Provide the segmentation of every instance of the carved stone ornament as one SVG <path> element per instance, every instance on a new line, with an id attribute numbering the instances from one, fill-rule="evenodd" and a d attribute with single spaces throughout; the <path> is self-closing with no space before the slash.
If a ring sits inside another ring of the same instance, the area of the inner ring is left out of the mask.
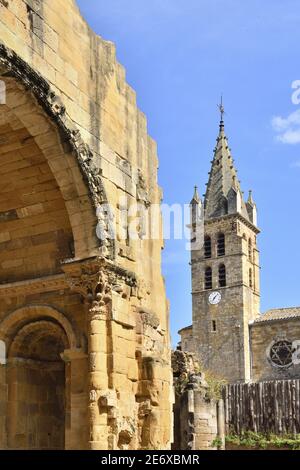
<path id="1" fill-rule="evenodd" d="M 107 307 L 111 305 L 113 292 L 119 295 L 128 295 L 128 288 L 134 292 L 137 283 L 135 275 L 125 270 L 103 257 L 95 257 L 82 261 L 73 260 L 65 262 L 63 266 L 66 276 L 66 280 L 71 290 L 82 295 L 83 299 L 90 304 L 90 315 L 97 315 L 108 314 L 108 309 Z"/>
<path id="2" fill-rule="evenodd" d="M 144 177 L 140 169 L 138 169 L 137 178 L 137 201 L 140 202 L 144 203 L 147 208 L 151 205 L 150 200 L 147 189 L 147 185 Z"/>

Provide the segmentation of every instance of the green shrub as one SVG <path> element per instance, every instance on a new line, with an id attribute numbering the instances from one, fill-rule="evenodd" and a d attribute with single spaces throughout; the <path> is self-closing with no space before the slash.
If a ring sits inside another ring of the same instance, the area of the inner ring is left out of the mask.
<path id="1" fill-rule="evenodd" d="M 211 445 L 212 448 L 217 448 L 219 450 L 222 448 L 223 444 L 222 439 L 220 437 L 216 437 L 213 441 Z"/>
<path id="2" fill-rule="evenodd" d="M 233 433 L 227 436 L 226 437 L 226 443 L 231 444 L 238 446 L 252 448 L 256 448 L 265 449 L 269 447 L 283 448 L 287 448 L 291 450 L 300 450 L 300 435 L 286 435 L 280 436 L 272 434 L 266 435 L 259 433 L 255 433 L 251 431 L 247 431 L 239 435 Z"/>

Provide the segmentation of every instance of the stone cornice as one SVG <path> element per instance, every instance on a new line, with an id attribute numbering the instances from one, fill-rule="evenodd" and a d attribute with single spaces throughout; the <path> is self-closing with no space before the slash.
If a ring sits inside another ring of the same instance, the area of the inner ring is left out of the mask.
<path id="1" fill-rule="evenodd" d="M 90 272 L 99 272 L 101 269 L 106 271 L 117 275 L 119 279 L 123 279 L 127 284 L 132 286 L 136 286 L 137 280 L 135 273 L 129 271 L 109 260 L 103 257 L 99 256 L 93 256 L 93 257 L 82 259 L 73 259 L 65 260 L 62 264 L 62 268 L 66 274 L 80 274 L 83 270 L 87 270 Z"/>
<path id="2" fill-rule="evenodd" d="M 260 297 L 260 293 L 257 291 L 250 288 L 248 284 L 244 283 L 236 283 L 238 284 L 234 284 L 228 285 L 224 287 L 220 287 L 216 286 L 215 288 L 209 289 L 196 290 L 192 291 L 192 294 L 196 294 L 205 293 L 209 294 L 210 293 L 218 290 L 219 291 L 225 291 L 228 289 L 239 288 L 243 287 L 249 289 L 251 289 L 252 293 L 258 297 Z"/>
<path id="3" fill-rule="evenodd" d="M 219 222 L 223 220 L 237 219 L 244 223 L 247 227 L 251 229 L 257 234 L 258 234 L 262 231 L 260 229 L 246 219 L 243 215 L 239 213 L 234 213 L 236 214 L 229 214 L 219 217 L 209 219 L 205 219 L 205 224 L 213 224 L 217 222 Z"/>
<path id="4" fill-rule="evenodd" d="M 102 257 L 94 257 L 92 258 L 73 260 L 68 260 L 63 263 L 62 267 L 65 273 L 37 278 L 30 279 L 22 281 L 3 284 L 0 284 L 0 297 L 13 297 L 19 295 L 26 295 L 47 292 L 59 291 L 69 289 L 70 285 L 67 278 L 78 278 L 85 274 L 92 280 L 93 275 L 97 275 L 101 269 L 105 271 L 117 280 L 121 280 L 127 285 L 131 287 L 137 287 L 137 279 L 135 274 L 121 267 L 114 264 L 113 262 Z"/>
<path id="5" fill-rule="evenodd" d="M 0 285 L 0 297 L 13 297 L 19 295 L 25 295 L 63 290 L 67 289 L 68 285 L 65 279 L 65 274 L 59 274 L 57 275 L 49 276 L 11 283 L 3 284 Z"/>

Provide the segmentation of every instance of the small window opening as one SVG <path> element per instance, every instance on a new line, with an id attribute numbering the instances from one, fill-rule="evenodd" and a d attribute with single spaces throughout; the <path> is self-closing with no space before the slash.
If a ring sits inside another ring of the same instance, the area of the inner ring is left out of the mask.
<path id="1" fill-rule="evenodd" d="M 205 289 L 207 290 L 212 289 L 212 270 L 209 266 L 205 271 Z"/>

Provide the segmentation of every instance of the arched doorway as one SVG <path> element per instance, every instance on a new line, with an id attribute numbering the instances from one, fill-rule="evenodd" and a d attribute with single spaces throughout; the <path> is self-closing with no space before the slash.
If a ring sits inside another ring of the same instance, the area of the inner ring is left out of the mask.
<path id="1" fill-rule="evenodd" d="M 8 393 L 8 411 L 7 415 L 8 449 L 32 449 L 49 450 L 64 449 L 65 443 L 66 388 L 65 365 L 60 356 L 64 350 L 68 348 L 68 342 L 66 334 L 60 325 L 47 321 L 36 321 L 28 324 L 19 330 L 9 349 L 7 373 Z"/>
<path id="2" fill-rule="evenodd" d="M 6 436 L 0 443 L 3 448 L 13 449 L 40 450 L 52 450 L 65 449 L 70 441 L 70 433 L 77 432 L 76 422 L 71 426 L 72 419 L 71 404 L 74 399 L 74 389 L 72 392 L 72 370 L 77 369 L 76 360 L 83 357 L 78 333 L 74 326 L 63 313 L 51 307 L 44 305 L 29 305 L 18 309 L 6 316 L 0 324 L 0 340 L 5 343 L 7 354 L 4 368 L 6 377 L 2 378 L 7 388 L 7 396 L 2 404 L 6 402 Z M 83 368 L 84 359 L 80 364 Z"/>

